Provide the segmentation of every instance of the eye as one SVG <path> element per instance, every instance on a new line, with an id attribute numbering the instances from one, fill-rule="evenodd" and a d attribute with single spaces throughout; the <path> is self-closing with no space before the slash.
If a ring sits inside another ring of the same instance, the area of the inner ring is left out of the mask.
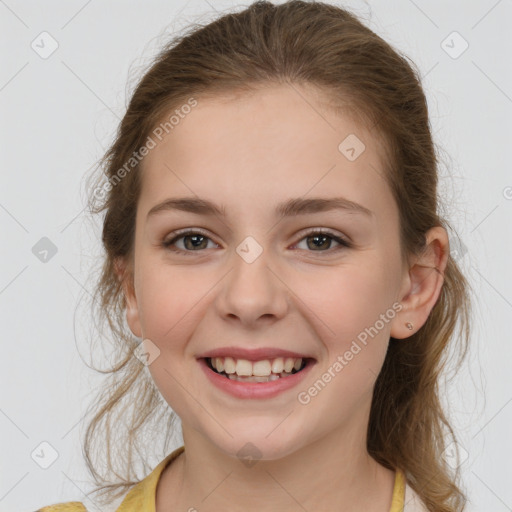
<path id="1" fill-rule="evenodd" d="M 173 238 L 161 242 L 163 247 L 177 253 L 189 255 L 193 252 L 199 252 L 203 249 L 207 249 L 208 241 L 212 240 L 200 231 L 187 230 L 179 232 L 175 232 Z M 299 242 L 306 239 L 306 245 L 308 252 L 327 252 L 331 249 L 332 241 L 334 241 L 340 246 L 329 252 L 337 251 L 342 249 L 352 247 L 348 241 L 332 232 L 322 229 L 317 229 L 308 232 Z M 176 243 L 182 239 L 184 243 L 183 248 L 175 247 Z M 307 242 L 311 239 L 311 243 Z M 218 247 L 218 244 L 213 244 Z"/>
<path id="2" fill-rule="evenodd" d="M 211 240 L 205 235 L 199 231 L 186 230 L 181 232 L 175 233 L 175 237 L 169 240 L 165 240 L 161 243 L 163 247 L 177 253 L 185 254 L 198 251 L 198 250 L 206 248 L 205 240 Z M 185 250 L 173 247 L 177 241 L 184 239 L 184 246 Z M 186 243 L 188 239 L 190 243 Z"/>
<path id="3" fill-rule="evenodd" d="M 346 240 L 329 231 L 323 229 L 311 230 L 300 240 L 299 245 L 302 240 L 306 240 L 306 247 L 313 250 L 308 252 L 330 252 L 327 250 L 321 250 L 324 248 L 331 249 L 331 244 L 333 240 L 341 246 L 334 249 L 335 252 L 342 249 L 351 247 L 351 244 Z M 307 242 L 311 239 L 311 243 Z"/>

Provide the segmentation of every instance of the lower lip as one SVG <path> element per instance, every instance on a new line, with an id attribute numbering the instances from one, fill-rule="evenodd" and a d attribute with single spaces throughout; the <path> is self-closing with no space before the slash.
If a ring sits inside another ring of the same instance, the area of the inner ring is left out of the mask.
<path id="1" fill-rule="evenodd" d="M 242 382 L 230 379 L 211 370 L 207 364 L 205 359 L 201 357 L 198 361 L 208 378 L 216 387 L 229 394 L 238 398 L 262 399 L 267 398 L 271 398 L 298 385 L 306 376 L 314 365 L 313 360 L 308 360 L 306 365 L 301 371 L 286 377 L 282 377 L 276 380 L 267 382 Z"/>

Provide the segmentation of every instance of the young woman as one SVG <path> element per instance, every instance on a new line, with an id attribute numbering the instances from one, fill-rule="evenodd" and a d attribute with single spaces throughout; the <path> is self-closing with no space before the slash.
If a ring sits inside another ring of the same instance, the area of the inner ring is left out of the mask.
<path id="1" fill-rule="evenodd" d="M 438 393 L 438 381 L 449 347 L 464 356 L 469 336 L 469 284 L 449 253 L 448 221 L 439 216 L 436 159 L 425 96 L 414 66 L 346 10 L 320 2 L 291 1 L 277 5 L 261 1 L 172 40 L 136 87 L 116 138 L 103 161 L 105 173 L 91 188 L 91 210 L 105 213 L 102 238 L 106 255 L 96 297 L 118 350 L 111 377 L 97 401 L 85 438 L 85 457 L 102 493 L 100 510 L 173 512 L 274 511 L 456 512 L 464 509 L 465 497 L 444 451 L 457 445 Z M 165 433 L 164 459 L 143 479 L 134 476 L 135 451 L 154 450 L 156 436 Z M 181 421 L 183 445 L 168 454 L 175 414 Z M 44 507 L 43 511 L 96 509 L 85 501 Z M 100 461 L 93 461 L 93 444 L 107 443 L 95 451 Z M 461 336 L 453 336 L 458 321 Z"/>

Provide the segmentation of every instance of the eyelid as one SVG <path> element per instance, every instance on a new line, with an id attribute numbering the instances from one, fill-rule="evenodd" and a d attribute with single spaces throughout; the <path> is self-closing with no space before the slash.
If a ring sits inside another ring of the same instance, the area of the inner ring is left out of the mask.
<path id="1" fill-rule="evenodd" d="M 329 228 L 319 227 L 312 227 L 302 231 L 297 235 L 298 239 L 291 247 L 295 247 L 306 238 L 313 235 L 323 235 L 328 237 L 335 241 L 339 246 L 323 251 L 305 251 L 308 253 L 319 253 L 319 256 L 325 255 L 329 256 L 335 254 L 344 249 L 351 249 L 354 245 L 350 238 L 346 236 L 334 231 Z M 201 235 L 218 245 L 208 233 L 208 232 L 201 228 L 182 228 L 184 229 L 174 231 L 160 243 L 166 249 L 176 254 L 189 255 L 204 252 L 204 250 L 193 251 L 174 248 L 171 247 L 176 241 L 185 237 L 197 234 Z"/>
<path id="2" fill-rule="evenodd" d="M 352 242 L 348 236 L 341 233 L 333 230 L 329 228 L 319 227 L 314 227 L 312 228 L 308 228 L 303 231 L 299 232 L 300 237 L 299 241 L 306 236 L 310 234 L 321 234 L 328 235 L 334 238 L 338 238 L 342 240 L 349 245 Z"/>
<path id="3" fill-rule="evenodd" d="M 325 251 L 305 251 L 308 253 L 322 255 L 330 256 L 337 253 L 341 250 L 353 248 L 353 244 L 350 239 L 346 236 L 327 228 L 309 228 L 305 231 L 301 232 L 296 243 L 294 243 L 292 247 L 296 246 L 306 238 L 313 235 L 327 236 L 333 240 L 338 244 L 338 247 L 331 248 Z"/>
<path id="4" fill-rule="evenodd" d="M 162 245 L 167 248 L 175 241 L 186 236 L 190 236 L 196 234 L 202 235 L 210 240 L 215 243 L 211 236 L 204 230 L 200 228 L 182 228 L 184 229 L 174 231 L 164 238 Z M 173 252 L 184 252 L 188 253 L 197 252 L 202 252 L 200 251 L 183 251 L 178 249 Z"/>
<path id="5" fill-rule="evenodd" d="M 167 235 L 173 238 L 169 239 L 172 240 L 181 235 L 196 234 L 200 234 L 205 236 L 209 238 L 211 238 L 207 231 L 201 228 L 184 228 L 172 232 Z"/>

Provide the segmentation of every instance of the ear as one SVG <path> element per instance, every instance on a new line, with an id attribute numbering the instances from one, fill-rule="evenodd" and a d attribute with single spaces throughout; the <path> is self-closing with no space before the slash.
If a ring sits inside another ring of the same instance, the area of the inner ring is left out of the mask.
<path id="1" fill-rule="evenodd" d="M 444 274 L 449 255 L 449 240 L 446 230 L 439 225 L 430 229 L 426 234 L 426 247 L 420 255 L 415 255 L 412 259 L 412 263 L 404 275 L 402 286 L 400 291 L 401 303 L 404 308 L 393 318 L 390 335 L 394 338 L 403 339 L 409 337 L 420 329 L 425 323 L 431 311 L 435 305 L 441 292 L 444 281 Z M 409 321 L 413 325 L 413 330 L 408 329 L 406 325 Z"/>
<path id="2" fill-rule="evenodd" d="M 139 310 L 135 293 L 134 284 L 134 275 L 132 270 L 132 266 L 128 264 L 124 258 L 117 258 L 114 264 L 115 272 L 119 281 L 121 281 L 125 299 L 126 311 L 126 318 L 128 325 L 135 337 L 142 338 L 142 332 L 139 314 Z"/>

